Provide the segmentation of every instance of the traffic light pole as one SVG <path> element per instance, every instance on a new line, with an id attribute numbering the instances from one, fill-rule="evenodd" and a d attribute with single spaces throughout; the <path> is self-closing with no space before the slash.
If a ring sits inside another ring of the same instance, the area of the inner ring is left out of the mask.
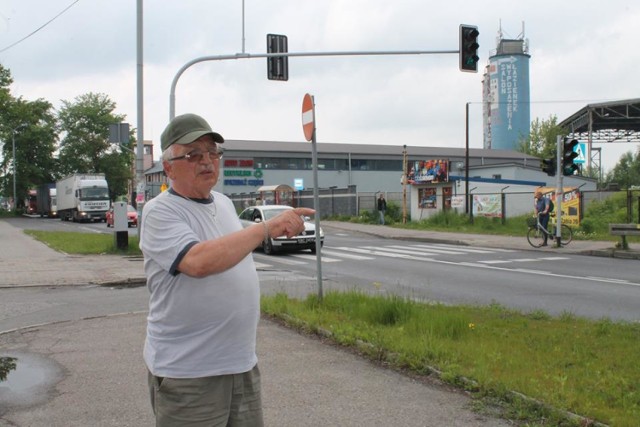
<path id="1" fill-rule="evenodd" d="M 211 61 L 265 58 L 280 57 L 306 57 L 329 56 L 375 56 L 398 55 L 412 55 L 435 54 L 458 54 L 460 50 L 411 50 L 407 51 L 355 51 L 333 52 L 288 52 L 257 54 L 241 53 L 230 55 L 220 55 L 199 57 L 188 62 L 183 66 L 179 70 L 172 81 L 170 95 L 170 120 L 175 117 L 175 92 L 178 80 L 185 71 L 192 66 L 200 62 Z"/>
<path id="2" fill-rule="evenodd" d="M 555 209 L 556 215 L 556 244 L 558 248 L 561 247 L 561 237 L 562 211 L 563 189 L 562 156 L 563 148 L 563 138 L 559 134 L 557 137 L 557 155 L 556 174 L 557 178 L 556 187 L 556 199 L 555 203 L 556 207 Z"/>

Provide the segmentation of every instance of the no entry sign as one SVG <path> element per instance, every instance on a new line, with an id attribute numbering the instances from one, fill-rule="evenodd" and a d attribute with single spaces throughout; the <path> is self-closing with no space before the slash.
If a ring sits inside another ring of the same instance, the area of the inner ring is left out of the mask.
<path id="1" fill-rule="evenodd" d="M 305 94 L 302 105 L 302 122 L 304 134 L 307 141 L 312 141 L 315 127 L 315 115 L 313 98 L 310 94 Z"/>

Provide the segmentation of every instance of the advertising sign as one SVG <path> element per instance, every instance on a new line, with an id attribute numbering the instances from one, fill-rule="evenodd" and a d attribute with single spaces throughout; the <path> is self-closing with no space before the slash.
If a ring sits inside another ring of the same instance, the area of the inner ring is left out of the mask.
<path id="1" fill-rule="evenodd" d="M 565 187 L 563 190 L 562 209 L 562 223 L 574 227 L 578 227 L 580 224 L 580 191 L 576 188 Z M 555 203 L 555 211 L 559 208 L 556 198 L 555 188 L 551 187 L 540 187 L 538 190 L 542 192 L 544 197 L 552 198 Z M 554 217 L 556 216 L 555 212 L 550 215 Z"/>
<path id="2" fill-rule="evenodd" d="M 422 209 L 436 209 L 437 207 L 436 188 L 429 187 L 427 188 L 421 188 L 418 190 L 419 198 L 419 207 Z"/>
<path id="3" fill-rule="evenodd" d="M 480 216 L 502 218 L 502 203 L 500 195 L 473 195 L 473 216 Z"/>
<path id="4" fill-rule="evenodd" d="M 409 162 L 409 171 L 407 177 L 407 182 L 410 184 L 438 183 L 448 182 L 448 160 L 438 159 L 436 160 L 425 160 Z"/>
<path id="5" fill-rule="evenodd" d="M 464 209 L 465 207 L 465 196 L 461 195 L 451 196 L 451 207 L 455 209 Z"/>

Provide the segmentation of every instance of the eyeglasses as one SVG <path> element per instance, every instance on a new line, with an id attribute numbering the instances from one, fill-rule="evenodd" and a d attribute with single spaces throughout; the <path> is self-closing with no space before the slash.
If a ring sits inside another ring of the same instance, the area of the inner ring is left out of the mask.
<path id="1" fill-rule="evenodd" d="M 223 151 L 217 148 L 213 148 L 204 152 L 199 150 L 195 150 L 186 154 L 168 159 L 169 161 L 180 160 L 184 159 L 191 163 L 199 163 L 203 158 L 206 152 L 211 160 L 216 160 L 221 159 L 223 155 Z"/>

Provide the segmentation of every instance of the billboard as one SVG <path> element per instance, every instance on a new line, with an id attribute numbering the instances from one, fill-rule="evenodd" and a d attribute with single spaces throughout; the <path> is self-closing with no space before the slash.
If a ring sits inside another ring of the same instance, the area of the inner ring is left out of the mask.
<path id="1" fill-rule="evenodd" d="M 569 187 L 565 187 L 563 190 L 562 207 L 562 223 L 574 227 L 578 227 L 580 224 L 580 218 L 581 214 L 580 209 L 580 203 L 581 193 L 577 188 Z M 543 197 L 547 197 L 552 199 L 556 202 L 555 207 L 557 211 L 558 207 L 556 196 L 556 189 L 552 187 L 540 187 L 536 190 L 543 192 Z M 550 215 L 555 218 L 556 212 L 554 212 Z"/>
<path id="2" fill-rule="evenodd" d="M 413 161 L 409 162 L 408 167 L 407 183 L 412 184 L 439 183 L 448 182 L 449 178 L 448 167 L 448 161 L 441 159 L 433 159 L 431 160 L 427 160 Z"/>
<path id="3" fill-rule="evenodd" d="M 498 55 L 490 57 L 488 70 L 489 74 L 488 114 L 490 118 L 489 129 L 485 129 L 485 137 L 490 136 L 490 145 L 488 148 L 485 140 L 485 148 L 511 150 L 517 150 L 519 144 L 522 139 L 528 137 L 530 132 L 529 75 L 529 56 L 525 54 L 513 54 L 509 55 Z"/>

